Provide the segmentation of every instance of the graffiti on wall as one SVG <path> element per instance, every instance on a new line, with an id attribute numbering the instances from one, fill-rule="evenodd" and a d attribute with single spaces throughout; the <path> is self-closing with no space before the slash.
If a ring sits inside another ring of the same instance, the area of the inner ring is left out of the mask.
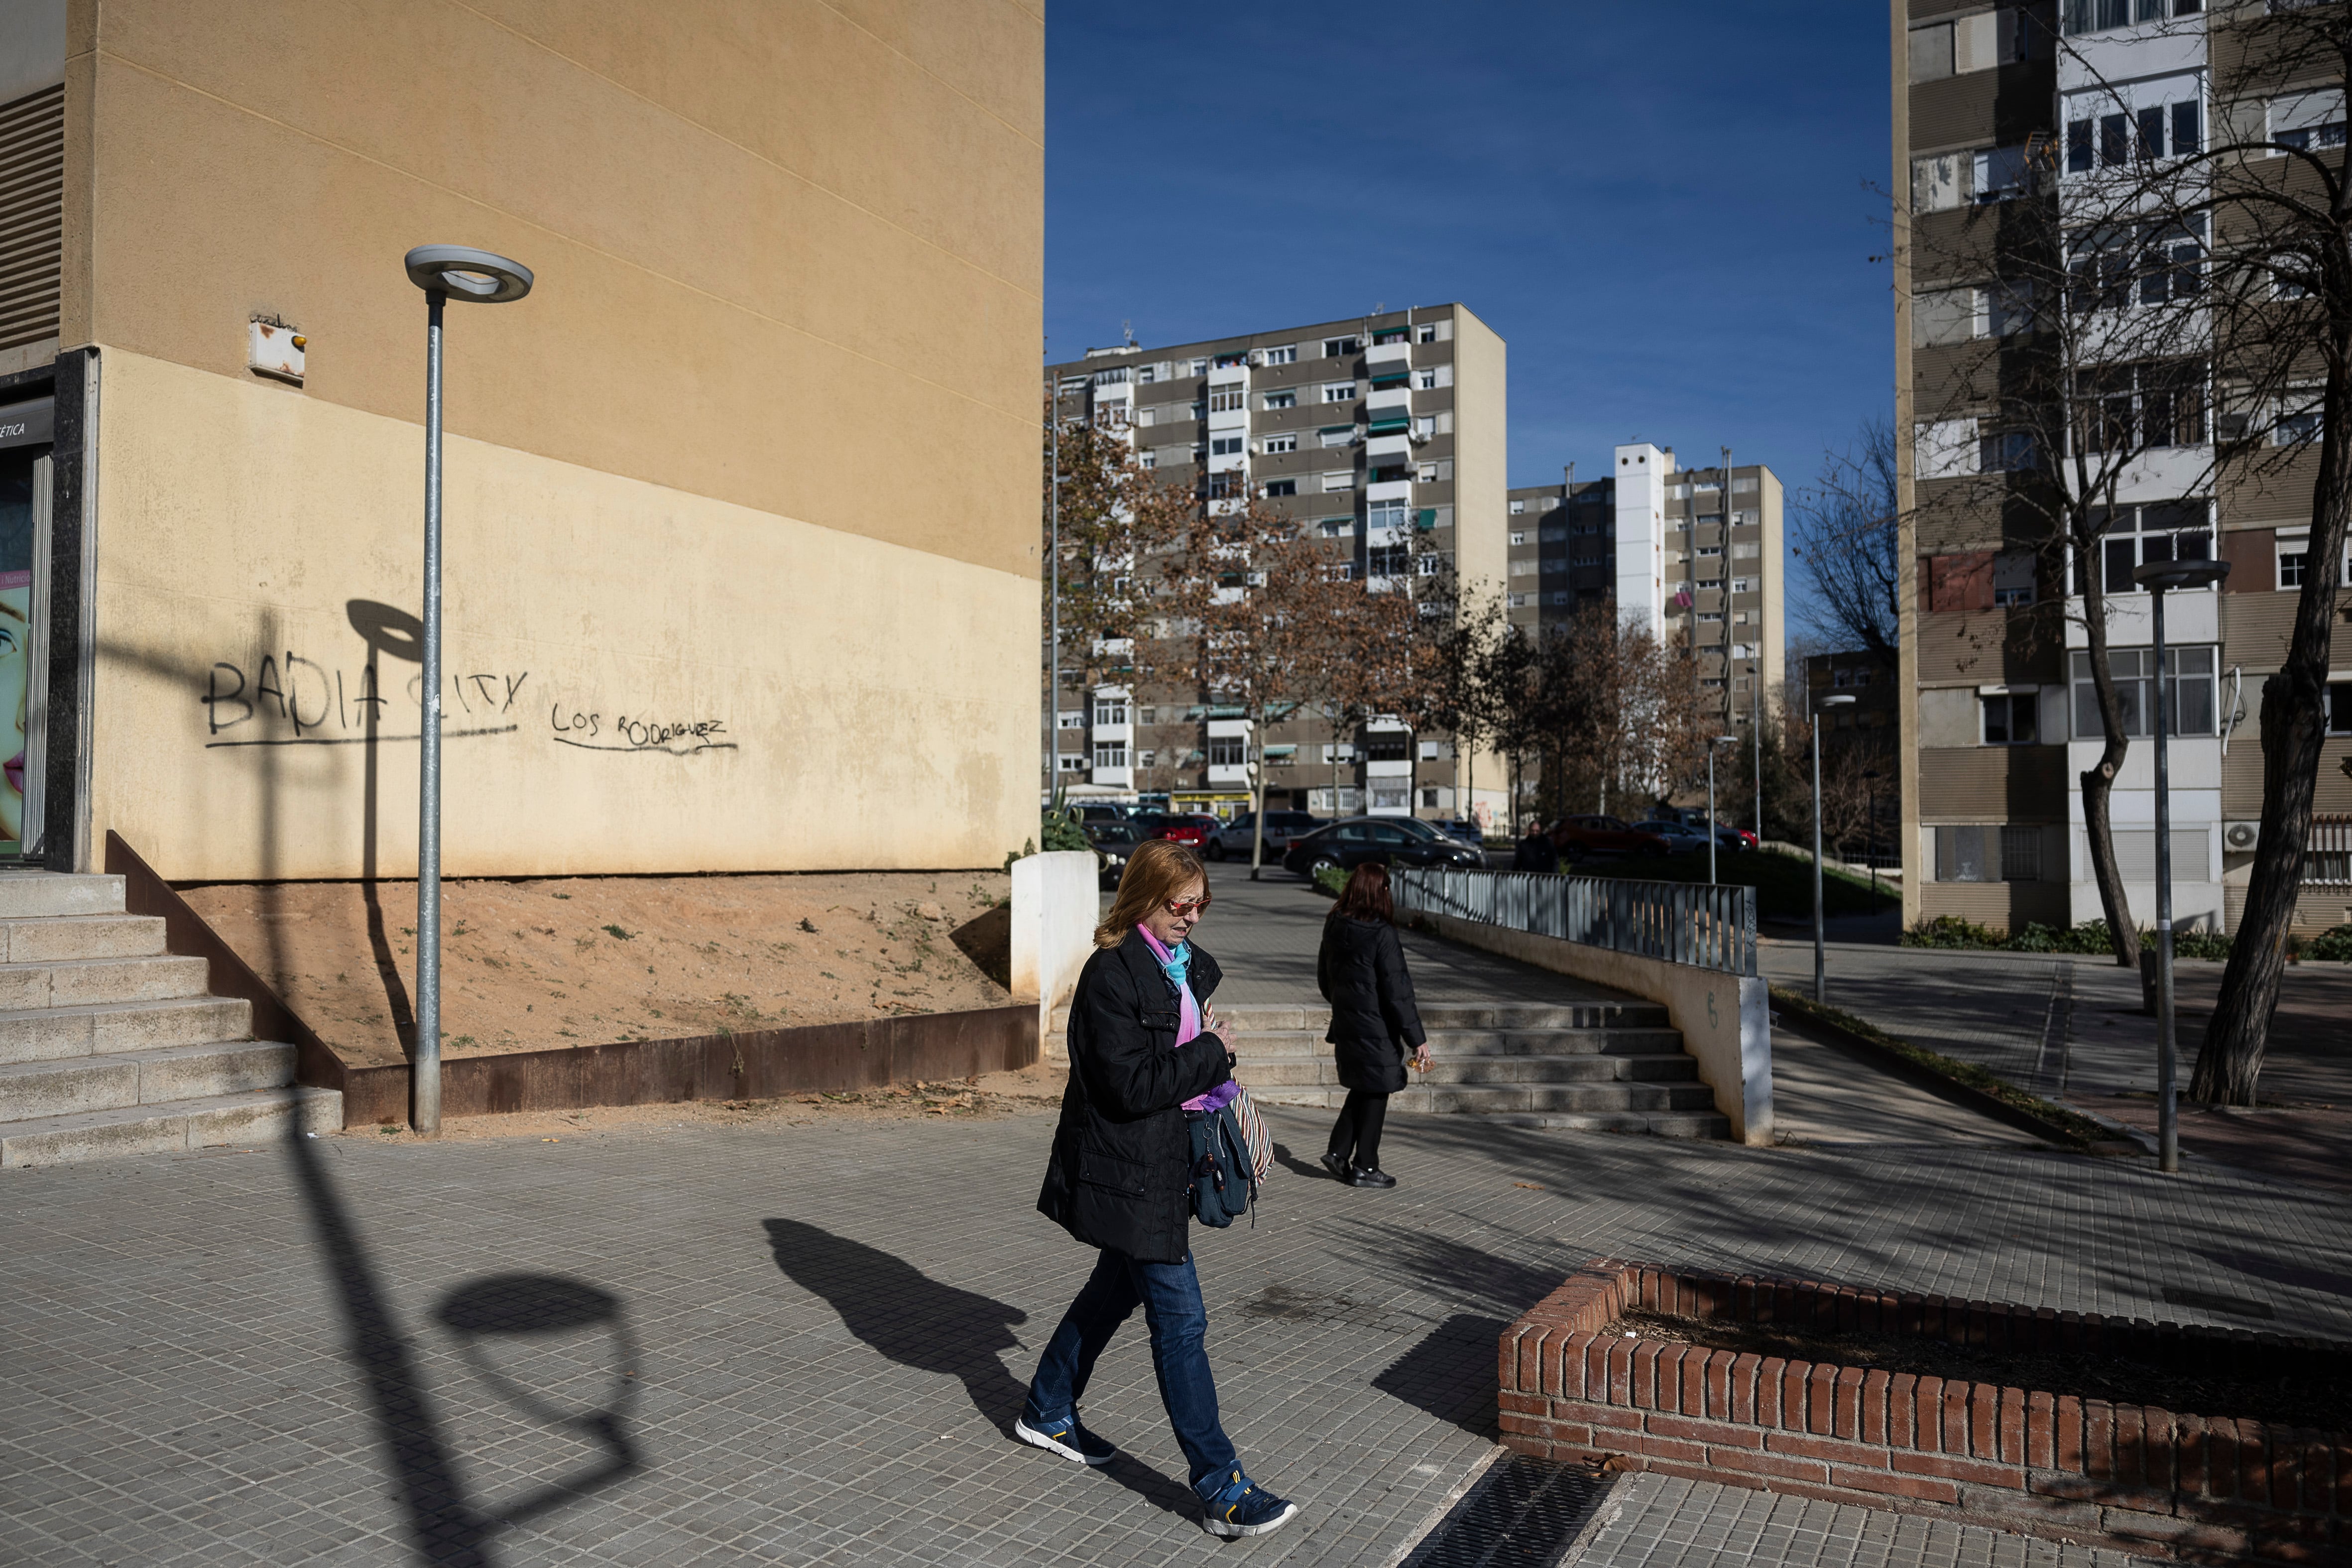
<path id="1" fill-rule="evenodd" d="M 358 662 L 310 658 L 290 648 L 212 662 L 202 676 L 195 697 L 204 712 L 206 749 L 415 742 L 422 740 L 425 693 L 421 670 L 400 678 L 379 672 L 385 658 L 414 666 L 421 659 L 422 628 L 415 616 L 373 601 L 352 601 L 347 613 L 368 650 Z M 724 719 L 610 710 L 557 698 L 548 702 L 546 741 L 577 750 L 683 756 L 738 747 Z M 539 711 L 530 670 L 495 669 L 451 674 L 440 703 L 444 740 L 523 734 Z"/>

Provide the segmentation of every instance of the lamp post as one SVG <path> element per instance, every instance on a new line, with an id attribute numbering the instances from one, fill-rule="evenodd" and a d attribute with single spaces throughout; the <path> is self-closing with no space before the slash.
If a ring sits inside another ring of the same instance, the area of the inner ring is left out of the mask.
<path id="1" fill-rule="evenodd" d="M 422 698 L 415 1031 L 411 1065 L 411 1126 L 421 1136 L 438 1136 L 441 1118 L 439 883 L 440 879 L 440 766 L 442 581 L 443 316 L 447 300 L 497 304 L 521 300 L 535 281 L 530 269 L 503 257 L 464 247 L 434 245 L 412 248 L 403 261 L 409 279 L 425 291 L 427 304 L 427 425 L 422 649 Z"/>
<path id="2" fill-rule="evenodd" d="M 1712 737 L 1707 747 L 1707 823 L 1709 855 L 1709 884 L 1717 882 L 1717 855 L 1719 826 L 1717 816 L 1715 776 L 1715 747 L 1721 745 L 1738 743 L 1739 737 L 1732 734 Z"/>
<path id="3" fill-rule="evenodd" d="M 1822 865 L 1822 808 L 1820 710 L 1852 705 L 1857 700 L 1850 694 L 1826 696 L 1818 701 L 1812 729 L 1813 834 L 1813 919 L 1815 970 L 1814 1000 L 1818 1005 L 1825 1002 L 1825 947 Z"/>
<path id="4" fill-rule="evenodd" d="M 2158 1169 L 2165 1173 L 2177 1173 L 2179 1166 L 2168 786 L 2168 742 L 2172 692 L 2166 670 L 2164 596 L 2166 592 L 2214 586 L 2229 574 L 2229 563 L 2208 560 L 2179 560 L 2146 563 L 2134 571 L 2134 582 L 2150 594 L 2154 651 L 2157 673 L 2155 753 L 2158 1088 Z"/>

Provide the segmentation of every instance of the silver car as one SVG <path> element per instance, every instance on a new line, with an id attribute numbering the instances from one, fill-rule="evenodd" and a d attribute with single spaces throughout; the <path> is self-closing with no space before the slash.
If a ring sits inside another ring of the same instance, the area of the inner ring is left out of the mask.
<path id="1" fill-rule="evenodd" d="M 1633 825 L 1635 831 L 1654 835 L 1666 839 L 1670 854 L 1701 850 L 1706 847 L 1707 839 L 1704 833 L 1678 823 L 1658 820 L 1646 820 Z"/>

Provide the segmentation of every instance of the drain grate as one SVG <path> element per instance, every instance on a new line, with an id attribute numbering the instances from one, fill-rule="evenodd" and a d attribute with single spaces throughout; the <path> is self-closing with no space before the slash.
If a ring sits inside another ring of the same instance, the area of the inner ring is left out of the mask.
<path id="1" fill-rule="evenodd" d="M 1566 1464 L 1514 1455 L 1496 1464 L 1405 1558 L 1399 1568 L 1554 1568 L 1603 1502 L 1615 1478 L 1593 1466 Z"/>

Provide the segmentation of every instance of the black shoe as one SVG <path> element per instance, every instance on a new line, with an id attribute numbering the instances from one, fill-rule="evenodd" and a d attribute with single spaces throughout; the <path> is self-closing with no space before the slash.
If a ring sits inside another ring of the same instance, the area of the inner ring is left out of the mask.
<path id="1" fill-rule="evenodd" d="M 1352 1172 L 1349 1179 L 1353 1185 L 1370 1188 L 1392 1188 L 1398 1184 L 1394 1177 L 1376 1169 L 1360 1168 Z"/>
<path id="2" fill-rule="evenodd" d="M 1335 1179 L 1344 1184 L 1351 1182 L 1353 1178 L 1353 1170 L 1342 1156 L 1335 1152 L 1328 1152 L 1320 1157 L 1320 1162 L 1333 1175 Z"/>

